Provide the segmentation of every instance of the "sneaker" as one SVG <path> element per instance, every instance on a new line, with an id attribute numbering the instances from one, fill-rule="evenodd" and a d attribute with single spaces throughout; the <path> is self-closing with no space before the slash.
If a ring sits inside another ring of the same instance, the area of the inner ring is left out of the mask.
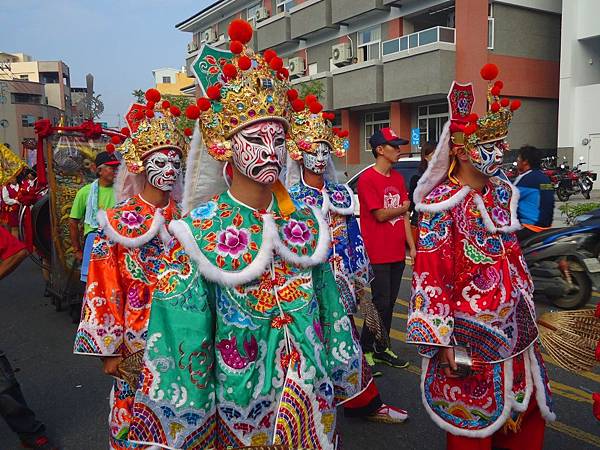
<path id="1" fill-rule="evenodd" d="M 366 361 L 369 366 L 372 367 L 375 365 L 374 357 L 374 353 L 372 352 L 365 352 L 364 355 Z"/>
<path id="2" fill-rule="evenodd" d="M 51 443 L 47 436 L 43 435 L 37 437 L 21 441 L 22 447 L 27 449 L 44 450 L 57 450 L 59 448 Z"/>
<path id="3" fill-rule="evenodd" d="M 374 422 L 384 423 L 395 424 L 403 423 L 408 417 L 407 411 L 384 404 L 374 413 L 368 416 L 366 416 L 366 420 Z"/>
<path id="4" fill-rule="evenodd" d="M 400 359 L 392 350 L 388 348 L 383 352 L 374 353 L 372 357 L 374 362 L 386 364 L 389 366 L 396 368 L 404 368 L 408 367 L 410 363 L 408 361 Z"/>

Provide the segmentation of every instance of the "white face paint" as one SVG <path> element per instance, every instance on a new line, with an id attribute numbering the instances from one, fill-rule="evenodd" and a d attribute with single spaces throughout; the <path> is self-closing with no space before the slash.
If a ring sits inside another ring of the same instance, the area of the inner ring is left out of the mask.
<path id="1" fill-rule="evenodd" d="M 263 121 L 245 128 L 241 130 L 232 137 L 233 164 L 242 174 L 259 183 L 267 185 L 272 184 L 277 180 L 282 167 L 285 156 L 285 131 L 283 125 L 276 121 Z"/>
<path id="2" fill-rule="evenodd" d="M 504 152 L 509 149 L 506 142 L 503 138 L 502 140 L 494 141 L 488 143 L 476 145 L 470 150 L 469 155 L 471 162 L 476 169 L 486 176 L 490 177 L 496 174 L 496 173 L 503 163 Z"/>
<path id="3" fill-rule="evenodd" d="M 316 149 L 314 153 L 304 152 L 302 156 L 303 160 L 303 164 L 304 168 L 318 175 L 321 175 L 325 173 L 329 159 L 329 156 L 331 152 L 331 148 L 328 143 L 322 142 L 318 142 Z"/>
<path id="4" fill-rule="evenodd" d="M 178 151 L 168 149 L 164 149 L 153 153 L 144 160 L 144 165 L 146 174 L 146 178 L 151 185 L 162 191 L 171 191 L 181 172 L 181 158 Z"/>

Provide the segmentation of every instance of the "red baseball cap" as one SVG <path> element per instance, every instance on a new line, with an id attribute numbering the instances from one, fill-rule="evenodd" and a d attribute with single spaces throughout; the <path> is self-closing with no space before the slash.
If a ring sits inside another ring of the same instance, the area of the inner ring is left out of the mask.
<path id="1" fill-rule="evenodd" d="M 373 150 L 378 146 L 388 144 L 394 147 L 398 147 L 409 143 L 409 141 L 400 137 L 396 134 L 392 128 L 383 128 L 378 130 L 370 137 L 369 142 Z"/>

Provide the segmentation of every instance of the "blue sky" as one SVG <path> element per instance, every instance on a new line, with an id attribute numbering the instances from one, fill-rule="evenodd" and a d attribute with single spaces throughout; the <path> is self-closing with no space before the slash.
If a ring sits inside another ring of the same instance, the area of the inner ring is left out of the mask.
<path id="1" fill-rule="evenodd" d="M 163 67 L 179 68 L 185 64 L 186 45 L 191 39 L 191 34 L 176 30 L 175 25 L 209 5 L 214 0 L 0 0 L 0 51 L 23 52 L 38 60 L 62 60 L 70 67 L 71 86 L 85 86 L 85 77 L 88 72 L 95 76 L 94 88 L 104 101 L 105 113 L 101 119 L 112 125 L 117 125 L 117 114 L 121 114 L 121 126 L 123 126 L 123 116 L 133 99 L 131 93 L 135 88 L 146 89 L 153 85 L 152 70 Z"/>

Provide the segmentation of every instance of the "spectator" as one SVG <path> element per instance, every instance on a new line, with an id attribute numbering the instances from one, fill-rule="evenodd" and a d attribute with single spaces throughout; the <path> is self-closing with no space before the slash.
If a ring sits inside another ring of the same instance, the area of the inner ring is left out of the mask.
<path id="1" fill-rule="evenodd" d="M 82 187 L 76 194 L 70 214 L 70 237 L 76 259 L 82 262 L 81 271 L 81 281 L 86 282 L 92 246 L 97 233 L 98 225 L 96 217 L 99 209 L 105 210 L 111 208 L 116 204 L 113 189 L 113 185 L 115 174 L 115 167 L 120 164 L 114 153 L 102 152 L 96 156 L 95 167 L 98 179 L 91 183 Z M 82 251 L 80 239 L 80 225 L 82 218 L 84 222 L 83 226 L 84 246 Z"/>
<path id="2" fill-rule="evenodd" d="M 15 238 L 18 238 L 19 215 L 20 205 L 18 197 L 20 187 L 16 175 L 5 185 L 2 188 L 2 192 L 1 192 L 3 207 L 2 213 L 3 217 L 3 222 L 7 228 Z"/>
<path id="3" fill-rule="evenodd" d="M 0 349 L 0 414 L 13 432 L 17 434 L 23 447 L 32 449 L 47 450 L 57 449 L 50 442 L 45 433 L 45 425 L 37 420 L 34 413 L 28 406 L 6 355 Z M 0 226 L 0 280 L 8 275 L 26 258 L 27 252 L 24 245 L 7 231 Z"/>
<path id="4" fill-rule="evenodd" d="M 540 170 L 541 159 L 539 154 L 539 150 L 532 146 L 523 146 L 518 150 L 517 164 L 518 176 L 515 182 L 520 194 L 517 213 L 523 228 L 517 232 L 517 238 L 521 241 L 536 233 L 550 228 L 552 224 L 554 211 L 554 190 L 550 178 Z"/>
<path id="5" fill-rule="evenodd" d="M 374 302 L 389 334 L 390 333 L 393 311 L 405 266 L 406 243 L 410 248 L 410 254 L 413 258 L 416 252 L 410 229 L 410 224 L 407 213 L 410 204 L 403 177 L 391 168 L 401 155 L 400 146 L 408 143 L 406 139 L 399 138 L 391 128 L 384 128 L 375 132 L 369 140 L 376 162 L 374 166 L 366 170 L 360 178 L 358 184 L 358 192 L 360 204 L 360 222 L 365 245 L 374 273 L 374 280 L 370 283 Z M 406 367 L 408 362 L 400 359 L 391 349 L 376 349 L 374 336 L 366 326 L 362 329 L 361 342 L 368 364 L 373 366 L 376 362 L 399 368 Z"/>
<path id="6" fill-rule="evenodd" d="M 410 214 L 411 231 L 415 244 L 417 241 L 417 235 L 418 213 L 415 211 L 413 195 L 419 180 L 427 168 L 428 164 L 432 157 L 437 144 L 432 142 L 427 142 L 421 146 L 421 161 L 416 174 L 411 177 L 409 184 L 409 199 L 411 203 L 409 208 Z"/>

